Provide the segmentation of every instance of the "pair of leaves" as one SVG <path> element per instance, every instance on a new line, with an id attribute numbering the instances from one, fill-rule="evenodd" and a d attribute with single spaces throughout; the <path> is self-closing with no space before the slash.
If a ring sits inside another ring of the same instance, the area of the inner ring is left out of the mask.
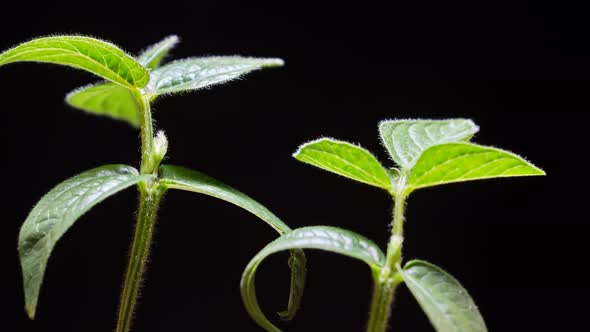
<path id="1" fill-rule="evenodd" d="M 141 110 L 132 91 L 140 89 L 152 98 L 164 94 L 170 94 L 201 89 L 213 85 L 236 79 L 249 72 L 267 67 L 280 66 L 284 63 L 281 59 L 232 56 L 222 56 L 184 59 L 159 67 L 163 59 L 178 41 L 178 37 L 171 36 L 148 48 L 135 59 L 113 44 L 92 38 L 79 36 L 56 36 L 36 39 L 22 44 L 0 54 L 0 66 L 11 63 L 25 61 L 44 62 L 64 65 L 88 71 L 113 83 L 100 83 L 78 89 L 67 95 L 66 101 L 76 108 L 96 114 L 109 116 L 116 119 L 125 121 L 135 127 L 139 126 Z"/>
<path id="2" fill-rule="evenodd" d="M 131 90 L 113 83 L 98 83 L 74 90 L 66 96 L 66 101 L 72 106 L 78 109 L 95 114 L 108 116 L 119 120 L 126 121 L 134 127 L 138 128 L 140 124 L 141 108 Z M 179 38 L 173 35 L 149 47 L 137 57 L 137 62 L 141 65 L 150 70 L 157 68 L 169 52 L 178 42 Z"/>
<path id="3" fill-rule="evenodd" d="M 241 293 L 244 304 L 251 317 L 266 331 L 275 332 L 281 331 L 265 317 L 256 299 L 255 278 L 257 269 L 264 259 L 270 255 L 284 250 L 303 249 L 319 249 L 355 258 L 369 265 L 374 275 L 378 275 L 384 263 L 384 255 L 377 245 L 361 235 L 335 227 L 323 226 L 313 226 L 296 229 L 272 242 L 259 252 L 250 262 L 243 273 L 241 285 Z M 398 267 L 399 272 L 410 290 L 423 309 L 438 332 L 486 332 L 487 328 L 482 317 L 470 296 L 457 280 L 441 269 L 429 263 L 418 260 L 412 260 L 406 264 L 404 268 Z"/>
<path id="4" fill-rule="evenodd" d="M 152 175 L 140 175 L 134 167 L 123 165 L 107 165 L 84 172 L 61 183 L 45 195 L 32 210 L 22 226 L 19 237 L 19 252 L 23 273 L 26 308 L 29 317 L 34 318 L 40 289 L 48 259 L 56 243 L 61 237 L 83 214 L 108 197 L 141 181 L 145 181 L 153 177 Z M 236 205 L 252 213 L 270 225 L 280 234 L 286 234 L 291 229 L 265 207 L 246 195 L 223 183 L 198 172 L 175 166 L 161 166 L 161 182 L 162 189 L 177 189 L 195 192 L 215 197 Z M 300 300 L 305 278 L 305 257 L 301 250 L 293 250 L 291 262 L 292 270 L 292 280 L 294 284 L 286 315 L 293 316 Z"/>
<path id="5" fill-rule="evenodd" d="M 479 129 L 471 120 L 457 119 L 452 120 L 395 120 L 382 122 L 379 127 L 382 141 L 392 158 L 401 168 L 388 170 L 368 151 L 358 146 L 346 142 L 325 138 L 302 145 L 294 155 L 296 159 L 360 182 L 375 186 L 393 192 L 402 189 L 408 193 L 415 189 L 449 183 L 490 178 L 541 175 L 546 173 L 515 154 L 495 148 L 478 145 L 467 142 Z M 404 188 L 397 188 L 400 174 L 404 174 Z"/>

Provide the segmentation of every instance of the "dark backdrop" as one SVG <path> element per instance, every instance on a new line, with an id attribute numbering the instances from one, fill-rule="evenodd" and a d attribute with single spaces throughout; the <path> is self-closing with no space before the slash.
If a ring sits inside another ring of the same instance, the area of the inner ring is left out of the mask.
<path id="1" fill-rule="evenodd" d="M 343 3 L 280 1 L 248 4 L 217 1 L 166 2 L 159 5 L 128 1 L 102 2 L 81 1 L 73 4 L 12 2 L 0 12 L 1 50 L 36 36 L 57 33 L 83 33 L 111 40 L 133 53 L 173 32 L 183 39 L 172 55 L 176 58 L 198 55 L 234 54 L 283 57 L 287 66 L 255 73 L 243 80 L 188 95 L 163 98 L 154 107 L 158 127 L 166 130 L 170 143 L 168 162 L 197 169 L 225 181 L 261 201 L 293 227 L 321 224 L 340 226 L 368 236 L 384 247 L 387 240 L 391 203 L 385 193 L 296 162 L 290 155 L 300 143 L 325 135 L 359 143 L 387 161 L 377 137 L 377 121 L 388 118 L 433 118 L 470 117 L 483 128 L 474 140 L 518 152 L 545 169 L 550 176 L 474 182 L 418 191 L 409 201 L 405 256 L 424 258 L 442 266 L 458 278 L 475 298 L 492 331 L 577 331 L 575 301 L 587 289 L 582 282 L 582 219 L 587 219 L 567 191 L 581 185 L 583 168 L 570 166 L 577 160 L 566 155 L 585 139 L 574 130 L 585 107 L 570 102 L 585 91 L 577 47 L 586 33 L 576 9 L 530 1 L 462 2 L 429 1 L 376 3 L 365 2 Z M 83 72 L 46 65 L 26 64 L 1 67 L 3 217 L 0 226 L 0 314 L 5 331 L 108 331 L 112 329 L 131 236 L 136 197 L 133 189 L 120 193 L 81 218 L 57 246 L 48 267 L 36 321 L 29 323 L 24 313 L 16 244 L 19 227 L 33 204 L 56 183 L 83 170 L 109 163 L 137 164 L 139 157 L 138 133 L 125 124 L 71 110 L 63 101 L 64 93 L 97 79 Z M 259 331 L 243 309 L 239 294 L 240 274 L 251 257 L 276 236 L 270 228 L 253 216 L 227 203 L 185 192 L 169 192 L 161 211 L 152 257 L 135 324 L 135 331 Z M 297 319 L 283 326 L 286 331 L 362 331 L 367 316 L 371 285 L 369 269 L 358 261 L 328 253 L 310 251 L 307 293 Z M 257 280 L 261 305 L 270 316 L 284 307 L 288 288 L 285 255 L 275 255 L 264 264 Z M 395 304 L 393 325 L 397 331 L 432 331 L 427 320 L 407 291 L 401 288 Z"/>

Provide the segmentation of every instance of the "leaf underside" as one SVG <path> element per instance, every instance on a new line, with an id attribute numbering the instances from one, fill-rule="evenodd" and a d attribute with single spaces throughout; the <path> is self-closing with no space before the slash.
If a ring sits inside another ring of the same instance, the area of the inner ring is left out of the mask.
<path id="1" fill-rule="evenodd" d="M 470 296 L 457 280 L 443 270 L 427 262 L 419 260 L 414 260 L 407 263 L 401 273 L 405 283 L 428 317 L 435 328 L 437 332 L 486 332 L 487 328 L 483 319 L 476 305 Z"/>
<path id="2" fill-rule="evenodd" d="M 469 140 L 480 128 L 470 120 L 466 119 L 450 119 L 448 120 L 390 120 L 382 121 L 379 125 L 379 131 L 382 142 L 391 156 L 392 160 L 405 169 L 411 168 L 422 153 L 431 146 L 439 144 Z"/>
<path id="3" fill-rule="evenodd" d="M 270 255 L 284 250 L 303 249 L 318 249 L 333 252 L 361 260 L 368 264 L 373 271 L 380 268 L 384 260 L 384 256 L 381 250 L 373 242 L 362 236 L 350 231 L 328 226 L 313 226 L 296 229 L 282 236 L 269 244 L 264 248 L 250 261 L 243 274 L 241 284 L 241 293 L 244 304 L 248 312 L 255 322 L 267 331 L 276 332 L 280 332 L 280 330 L 266 318 L 259 305 L 256 297 L 255 280 L 256 271 L 258 267 L 264 259 Z"/>
<path id="4" fill-rule="evenodd" d="M 172 35 L 167 37 L 161 41 L 151 46 L 146 49 L 137 57 L 137 61 L 141 64 L 147 68 L 152 69 L 159 67 L 160 63 L 166 56 L 173 47 L 179 42 L 179 38 L 175 35 Z"/>
<path id="5" fill-rule="evenodd" d="M 388 190 L 391 190 L 391 181 L 385 169 L 373 155 L 368 151 L 362 148 L 347 142 L 327 138 L 323 138 L 302 145 L 293 155 L 296 159 L 323 169 L 346 177 L 351 179 Z"/>
<path id="6" fill-rule="evenodd" d="M 414 189 L 456 182 L 504 177 L 545 175 L 543 171 L 515 154 L 495 148 L 482 146 L 469 143 L 448 143 L 430 147 L 420 156 L 412 170 L 409 179 L 409 189 Z"/>
<path id="7" fill-rule="evenodd" d="M 290 228 L 268 209 L 253 199 L 241 192 L 225 184 L 202 173 L 179 166 L 167 165 L 163 165 L 160 169 L 160 183 L 164 188 L 171 189 L 177 189 L 199 193 L 211 196 L 228 202 L 238 206 L 246 210 L 255 215 L 267 223 L 276 230 L 279 234 L 283 234 L 291 230 Z"/>
<path id="8" fill-rule="evenodd" d="M 23 274 L 26 308 L 29 318 L 34 319 L 40 289 L 48 259 L 56 243 L 80 216 L 108 197 L 149 177 L 140 175 L 133 167 L 122 165 L 107 165 L 84 172 L 59 184 L 45 195 L 41 199 L 32 210 L 22 226 L 19 237 L 19 252 Z"/>
<path id="9" fill-rule="evenodd" d="M 151 79 L 146 89 L 150 93 L 157 95 L 162 94 L 167 94 L 202 89 L 213 85 L 227 82 L 238 78 L 252 71 L 268 67 L 282 66 L 284 62 L 280 59 L 270 58 L 255 58 L 235 56 L 215 56 L 213 57 L 189 58 L 172 62 L 156 69 L 151 72 Z"/>
<path id="10" fill-rule="evenodd" d="M 238 206 L 257 216 L 271 226 L 281 235 L 292 230 L 274 214 L 262 205 L 248 196 L 233 188 L 202 173 L 182 167 L 169 165 L 163 165 L 160 169 L 160 184 L 167 189 L 177 189 L 199 193 L 211 196 L 228 202 Z M 291 271 L 291 284 L 288 307 L 286 311 L 279 313 L 284 319 L 292 319 L 299 307 L 303 293 L 306 275 L 306 262 L 304 252 L 298 249 L 292 249 L 289 264 Z"/>
<path id="11" fill-rule="evenodd" d="M 146 86 L 150 78 L 146 69 L 134 59 L 115 45 L 98 39 L 80 36 L 54 36 L 35 39 L 19 45 L 0 54 L 0 66 L 11 63 L 23 61 L 53 63 L 85 70 L 103 78 L 123 86 L 142 88 Z"/>
<path id="12" fill-rule="evenodd" d="M 98 84 L 81 88 L 70 93 L 66 97 L 67 103 L 76 108 L 94 114 L 107 116 L 119 120 L 126 121 L 134 127 L 139 129 L 140 123 L 140 110 L 131 90 L 116 84 L 110 83 L 100 83 Z"/>

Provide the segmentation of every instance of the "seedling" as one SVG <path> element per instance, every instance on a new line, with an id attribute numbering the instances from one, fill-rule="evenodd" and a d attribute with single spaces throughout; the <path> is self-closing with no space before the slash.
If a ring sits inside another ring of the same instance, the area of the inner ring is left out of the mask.
<path id="1" fill-rule="evenodd" d="M 339 228 L 324 226 L 313 226 L 296 229 L 280 237 L 268 245 L 252 259 L 243 274 L 241 291 L 245 306 L 252 318 L 267 331 L 281 331 L 264 316 L 257 302 L 254 285 L 256 271 L 261 262 L 268 256 L 281 250 L 306 249 L 320 249 L 356 258 L 368 264 L 373 275 L 374 287 L 367 332 L 386 332 L 395 291 L 399 284 L 405 283 L 438 332 L 478 332 L 487 331 L 483 318 L 466 290 L 449 274 L 433 264 L 420 260 L 411 260 L 402 265 L 402 245 L 404 241 L 404 212 L 408 196 L 415 190 L 438 185 L 474 180 L 505 177 L 545 175 L 543 171 L 515 154 L 495 148 L 473 144 L 468 141 L 479 129 L 472 121 L 464 119 L 448 120 L 396 120 L 380 122 L 379 129 L 381 141 L 398 167 L 386 168 L 368 151 L 356 145 L 328 138 L 324 138 L 302 145 L 294 155 L 296 159 L 323 169 L 366 184 L 384 189 L 394 200 L 392 230 L 386 253 L 370 240 L 358 234 Z"/>
<path id="2" fill-rule="evenodd" d="M 43 197 L 32 210 L 21 228 L 18 247 L 22 267 L 26 310 L 30 318 L 34 318 L 41 286 L 48 259 L 57 241 L 83 214 L 105 199 L 126 188 L 136 185 L 140 196 L 136 227 L 120 304 L 116 332 L 130 331 L 132 316 L 148 255 L 160 200 L 168 189 L 178 189 L 212 196 L 234 204 L 254 214 L 272 227 L 280 234 L 286 234 L 291 229 L 266 208 L 251 198 L 227 185 L 202 173 L 177 166 L 160 165 L 168 150 L 168 142 L 162 130 L 154 135 L 150 104 L 161 96 L 196 90 L 229 81 L 255 70 L 283 65 L 283 60 L 275 58 L 255 58 L 235 56 L 200 57 L 179 60 L 160 66 L 161 62 L 178 41 L 177 36 L 171 36 L 148 48 L 136 57 L 132 57 L 113 44 L 97 39 L 80 36 L 55 36 L 30 40 L 0 54 L 0 66 L 16 62 L 43 62 L 68 66 L 88 71 L 108 81 L 81 88 L 67 95 L 66 100 L 72 106 L 93 114 L 109 116 L 128 123 L 141 130 L 141 159 L 139 171 L 128 165 L 107 165 L 86 171 L 59 184 Z M 287 311 L 280 313 L 285 318 L 292 319 L 297 309 L 305 276 L 305 258 L 301 250 L 293 250 L 289 262 L 292 269 L 292 284 Z"/>

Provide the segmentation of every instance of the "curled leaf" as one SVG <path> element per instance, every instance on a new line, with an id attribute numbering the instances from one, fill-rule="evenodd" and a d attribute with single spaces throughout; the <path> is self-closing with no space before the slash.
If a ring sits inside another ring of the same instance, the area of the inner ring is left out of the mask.
<path id="1" fill-rule="evenodd" d="M 264 248 L 250 261 L 243 274 L 241 284 L 241 292 L 243 301 L 246 309 L 252 318 L 256 323 L 267 331 L 276 332 L 280 332 L 280 330 L 266 318 L 259 305 L 256 298 L 255 279 L 257 269 L 263 260 L 270 255 L 284 250 L 303 249 L 318 249 L 336 253 L 358 259 L 368 264 L 374 272 L 380 269 L 384 260 L 384 256 L 381 250 L 373 242 L 362 236 L 350 231 L 328 226 L 313 226 L 296 229 L 280 237 L 269 244 Z"/>
<path id="2" fill-rule="evenodd" d="M 167 189 L 176 189 L 194 192 L 211 196 L 228 202 L 236 205 L 255 215 L 275 229 L 281 235 L 292 230 L 274 214 L 265 207 L 253 199 L 239 191 L 225 184 L 202 173 L 182 167 L 169 165 L 164 165 L 160 167 L 160 184 Z M 306 274 L 305 257 L 304 252 L 298 249 L 292 249 L 289 264 L 291 271 L 291 286 L 287 311 L 279 313 L 286 319 L 292 319 L 299 307 L 304 287 Z"/>

